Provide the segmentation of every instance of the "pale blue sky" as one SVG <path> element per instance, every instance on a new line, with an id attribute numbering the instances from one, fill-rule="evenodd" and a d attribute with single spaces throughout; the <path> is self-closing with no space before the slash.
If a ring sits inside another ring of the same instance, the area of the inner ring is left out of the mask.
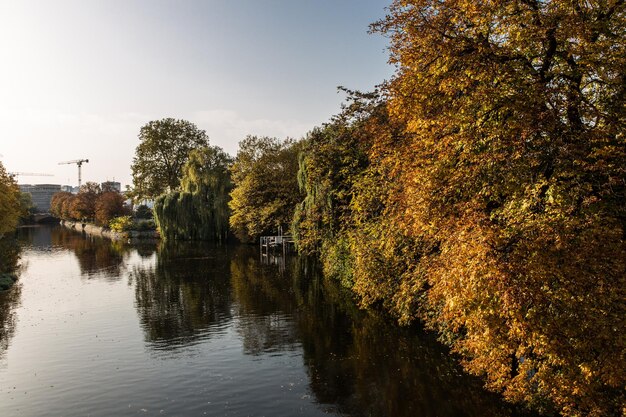
<path id="1" fill-rule="evenodd" d="M 388 1 L 326 1 L 250 0 L 212 1 L 57 1 L 0 0 L 0 157 L 7 170 L 50 173 L 55 177 L 19 177 L 19 183 L 77 183 L 76 166 L 56 164 L 65 160 L 89 157 L 90 163 L 83 166 L 83 180 L 103 181 L 114 178 L 124 184 L 131 183 L 130 167 L 140 127 L 150 120 L 171 117 L 188 119 L 207 131 L 211 142 L 234 155 L 239 141 L 248 134 L 299 137 L 337 112 L 343 97 L 335 88 L 340 85 L 355 89 L 369 90 L 391 76 L 393 69 L 388 63 L 387 39 L 367 33 L 369 24 L 384 16 Z"/>

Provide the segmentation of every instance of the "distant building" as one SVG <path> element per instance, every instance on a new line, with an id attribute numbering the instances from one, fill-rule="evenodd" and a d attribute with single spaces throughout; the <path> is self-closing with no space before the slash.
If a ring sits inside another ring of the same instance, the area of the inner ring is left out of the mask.
<path id="1" fill-rule="evenodd" d="M 48 212 L 50 208 L 50 203 L 52 196 L 56 193 L 61 191 L 61 185 L 53 184 L 37 184 L 33 185 L 27 184 L 19 185 L 20 190 L 25 193 L 30 193 L 32 200 L 34 208 L 41 212 Z"/>
<path id="2" fill-rule="evenodd" d="M 67 185 L 62 185 L 61 187 L 61 191 L 64 192 L 68 192 L 73 194 L 77 194 L 79 190 L 79 187 L 75 186 Z"/>
<path id="3" fill-rule="evenodd" d="M 121 192 L 121 183 L 119 182 L 111 181 L 108 181 L 101 183 L 101 188 L 103 192 L 106 191 L 112 191 Z"/>
<path id="4" fill-rule="evenodd" d="M 137 206 L 140 205 L 145 205 L 151 209 L 154 208 L 154 200 L 150 199 L 142 199 Z"/>

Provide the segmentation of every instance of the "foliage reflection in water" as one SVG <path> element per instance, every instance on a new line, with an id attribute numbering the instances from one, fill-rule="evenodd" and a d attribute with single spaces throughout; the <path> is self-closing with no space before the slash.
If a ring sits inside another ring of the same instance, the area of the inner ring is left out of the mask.
<path id="1" fill-rule="evenodd" d="M 21 288 L 19 282 L 8 290 L 4 291 L 0 291 L 0 360 L 8 347 L 10 339 L 14 336 L 16 320 L 15 309 L 19 304 L 21 292 Z M 14 272 L 19 269 L 20 247 L 17 240 L 12 236 L 4 236 L 0 238 L 0 273 L 9 272 Z"/>
<path id="2" fill-rule="evenodd" d="M 316 263 L 308 259 L 295 257 L 277 259 L 283 266 L 263 264 L 255 246 L 217 246 L 186 242 L 130 247 L 59 228 L 35 228 L 21 231 L 21 243 L 25 246 L 22 308 L 18 308 L 20 288 L 0 298 L 1 352 L 8 352 L 3 361 L 9 367 L 23 367 L 22 373 L 46 374 L 48 367 L 62 366 L 65 389 L 63 395 L 19 378 L 21 373 L 0 367 L 0 388 L 17 384 L 32 397 L 22 401 L 9 390 L 0 392 L 0 414 L 38 415 L 44 409 L 65 415 L 133 415 L 139 412 L 150 415 L 246 415 L 459 416 L 512 416 L 520 413 L 481 388 L 481 381 L 463 374 L 453 358 L 432 336 L 414 328 L 401 330 L 380 314 L 358 310 L 347 292 L 319 274 Z M 64 280 L 88 299 L 90 286 L 117 294 L 105 299 L 100 309 L 82 311 L 74 324 L 56 323 L 53 341 L 31 330 L 29 338 L 5 337 L 23 322 L 28 325 L 31 309 L 45 309 L 47 305 L 36 305 L 34 285 L 44 285 L 34 273 L 38 266 L 66 264 L 74 257 L 77 267 L 76 280 L 65 272 L 61 278 L 49 267 L 57 286 Z M 40 343 L 63 345 L 64 340 L 93 339 L 92 334 L 106 335 L 115 342 L 110 348 L 89 340 L 75 347 L 71 363 L 59 363 L 56 357 L 35 364 L 19 362 L 21 357 L 13 351 Z M 95 364 L 78 363 L 81 356 L 94 357 Z M 88 378 L 83 369 L 92 367 Z M 110 363 L 119 365 L 112 373 Z M 97 396 L 87 394 L 100 388 Z M 134 309 L 134 318 L 125 313 Z M 82 351 L 97 349 L 97 354 Z"/>

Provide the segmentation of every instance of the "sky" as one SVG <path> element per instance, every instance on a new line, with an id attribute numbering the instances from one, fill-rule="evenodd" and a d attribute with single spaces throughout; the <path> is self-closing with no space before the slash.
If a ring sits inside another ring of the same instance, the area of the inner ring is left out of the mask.
<path id="1" fill-rule="evenodd" d="M 149 121 L 169 117 L 188 120 L 207 132 L 211 144 L 219 146 L 234 156 L 239 142 L 247 135 L 301 138 L 312 128 L 325 122 L 339 111 L 344 95 L 336 90 L 338 86 L 367 91 L 391 77 L 394 68 L 388 64 L 388 40 L 379 34 L 368 34 L 368 25 L 385 16 L 388 0 L 228 0 L 216 1 L 103 0 L 56 1 L 0 0 L 0 160 L 8 171 L 51 174 L 52 176 L 17 176 L 18 183 L 45 183 L 77 185 L 77 165 L 58 165 L 67 160 L 90 159 L 82 168 L 83 182 L 113 180 L 132 185 L 131 165 L 139 140 L 137 136 L 141 127 Z"/>

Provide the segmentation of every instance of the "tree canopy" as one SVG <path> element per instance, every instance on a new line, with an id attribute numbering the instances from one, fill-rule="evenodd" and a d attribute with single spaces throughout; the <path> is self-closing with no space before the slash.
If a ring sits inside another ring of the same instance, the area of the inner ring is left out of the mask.
<path id="1" fill-rule="evenodd" d="M 178 189 L 182 175 L 182 169 L 189 157 L 189 153 L 194 149 L 208 146 L 209 142 L 205 131 L 198 129 L 196 125 L 186 120 L 178 120 L 171 118 L 166 118 L 161 120 L 151 121 L 142 127 L 138 136 L 140 141 L 131 167 L 134 187 L 133 192 L 138 199 L 147 198 L 152 199 L 163 193 Z"/>
<path id="2" fill-rule="evenodd" d="M 15 229 L 21 216 L 26 213 L 22 213 L 22 207 L 19 187 L 12 176 L 9 175 L 0 161 L 0 236 Z"/>
<path id="3" fill-rule="evenodd" d="M 125 204 L 125 199 L 123 195 L 116 191 L 105 191 L 98 195 L 95 201 L 95 207 L 94 214 L 95 222 L 100 225 L 108 225 L 111 220 L 116 217 L 127 215 L 130 213 L 130 209 Z"/>
<path id="4" fill-rule="evenodd" d="M 306 197 L 296 209 L 294 227 L 300 250 L 320 253 L 326 273 L 339 279 L 355 293 L 363 306 L 382 306 L 405 324 L 421 319 L 460 355 L 467 371 L 484 377 L 489 388 L 503 393 L 506 399 L 569 416 L 619 416 L 625 403 L 626 370 L 622 365 L 626 342 L 620 331 L 626 327 L 626 99 L 626 7 L 623 1 L 598 2 L 425 0 L 393 1 L 387 17 L 372 27 L 391 38 L 391 61 L 398 69 L 383 91 L 383 106 L 373 106 L 362 100 L 350 102 L 360 119 L 350 123 L 346 112 L 310 134 L 300 158 L 299 179 Z"/>
<path id="5" fill-rule="evenodd" d="M 232 185 L 228 168 L 232 161 L 231 157 L 220 148 L 208 146 L 192 150 L 182 170 L 181 190 L 161 195 L 156 199 L 154 210 L 158 226 L 162 236 L 166 238 L 181 239 L 196 239 L 223 242 L 228 240 L 229 225 L 228 221 L 230 213 L 228 205 Z"/>
<path id="6" fill-rule="evenodd" d="M 487 377 L 488 385 L 512 400 L 544 405 L 546 399 L 566 415 L 617 415 L 623 411 L 626 371 L 621 364 L 626 346 L 617 330 L 626 328 L 626 245 L 624 240 L 626 223 L 626 16 L 624 1 L 570 2 L 528 0 L 479 2 L 471 1 L 396 0 L 387 18 L 373 26 L 391 37 L 391 61 L 399 68 L 389 87 L 390 116 L 406 125 L 406 137 L 390 150 L 376 145 L 370 157 L 386 169 L 395 185 L 386 202 L 387 215 L 400 233 L 419 243 L 412 271 L 390 296 L 396 300 L 393 309 L 405 321 L 420 315 L 463 355 L 467 370 Z M 354 286 L 371 301 L 376 300 L 375 287 L 357 282 Z"/>
<path id="7" fill-rule="evenodd" d="M 385 112 L 385 103 L 378 92 L 364 93 L 344 89 L 348 94 L 347 103 L 341 113 L 333 117 L 330 122 L 309 132 L 303 141 L 299 159 L 298 183 L 305 199 L 296 207 L 292 228 L 300 251 L 309 254 L 320 253 L 323 244 L 331 242 L 352 225 L 351 220 L 354 187 L 369 165 L 368 153 L 373 141 L 371 127 L 375 118 Z"/>
<path id="8" fill-rule="evenodd" d="M 78 194 L 74 194 L 67 192 L 59 192 L 54 194 L 51 199 L 50 208 L 50 212 L 59 218 L 81 221 L 93 221 L 98 225 L 108 226 L 111 219 L 115 217 L 121 216 L 129 214 L 130 210 L 125 204 L 125 197 L 120 193 L 116 191 L 106 191 L 102 192 L 99 184 L 92 182 L 88 182 L 82 185 Z"/>
<path id="9" fill-rule="evenodd" d="M 293 209 L 300 199 L 300 195 L 297 182 L 299 143 L 289 139 L 282 141 L 277 138 L 249 136 L 240 143 L 240 147 L 231 169 L 234 186 L 229 205 L 232 211 L 230 222 L 231 227 L 236 236 L 243 241 L 253 241 L 264 233 L 270 233 L 274 234 L 280 226 L 287 230 L 292 220 L 293 214 Z"/>

